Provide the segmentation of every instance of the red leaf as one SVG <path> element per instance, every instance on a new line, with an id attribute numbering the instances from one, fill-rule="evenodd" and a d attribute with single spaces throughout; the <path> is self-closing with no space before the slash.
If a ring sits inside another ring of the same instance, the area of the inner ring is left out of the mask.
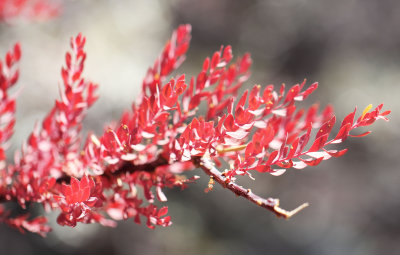
<path id="1" fill-rule="evenodd" d="M 199 94 L 197 94 L 191 98 L 189 105 L 189 110 L 191 110 L 197 107 L 200 103 L 201 95 Z"/>
<path id="2" fill-rule="evenodd" d="M 273 170 L 269 173 L 274 176 L 279 176 L 285 173 L 286 171 L 286 169 L 271 169 Z"/>
<path id="3" fill-rule="evenodd" d="M 268 172 L 271 170 L 270 166 L 266 165 L 259 165 L 254 169 L 257 171 L 261 173 Z"/>
<path id="4" fill-rule="evenodd" d="M 334 125 L 336 120 L 335 116 L 334 115 L 329 121 L 325 122 L 319 130 L 316 136 L 316 140 L 317 139 L 322 136 L 327 135 L 328 137 Z"/>
<path id="5" fill-rule="evenodd" d="M 239 128 L 238 127 L 235 123 L 234 118 L 232 114 L 227 114 L 229 115 L 225 118 L 224 125 L 224 126 L 228 132 L 235 131 Z"/>
<path id="6" fill-rule="evenodd" d="M 301 153 L 304 149 L 308 142 L 311 134 L 311 125 L 309 122 L 309 125 L 307 129 L 307 132 L 300 137 L 299 140 L 299 144 L 297 149 L 295 153 L 296 154 Z"/>
<path id="7" fill-rule="evenodd" d="M 277 151 L 274 151 L 270 154 L 266 163 L 267 166 L 270 166 L 272 163 L 273 165 L 273 163 L 279 152 L 280 151 L 275 150 Z"/>
<path id="8" fill-rule="evenodd" d="M 6 61 L 5 62 L 8 68 L 12 68 L 11 67 L 13 63 L 13 57 L 11 53 L 12 52 L 8 52 L 6 55 L 6 59 L 5 59 Z"/>
<path id="9" fill-rule="evenodd" d="M 90 196 L 90 187 L 86 187 L 86 188 L 80 190 L 80 197 L 78 201 L 81 202 L 83 202 L 88 200 Z"/>
<path id="10" fill-rule="evenodd" d="M 325 108 L 322 113 L 322 123 L 324 123 L 331 119 L 333 117 L 334 117 L 333 113 L 333 109 L 332 105 L 328 104 Z"/>
<path id="11" fill-rule="evenodd" d="M 169 112 L 160 112 L 154 117 L 154 121 L 161 123 L 166 123 L 166 120 L 167 122 L 169 116 Z"/>
<path id="12" fill-rule="evenodd" d="M 240 73 L 244 73 L 247 72 L 251 65 L 252 60 L 251 59 L 250 54 L 246 53 L 248 54 L 243 55 L 243 57 L 241 58 L 239 66 L 240 66 L 239 71 Z"/>
<path id="13" fill-rule="evenodd" d="M 80 78 L 81 72 L 80 71 L 76 71 L 72 77 L 72 81 L 74 82 Z"/>
<path id="14" fill-rule="evenodd" d="M 372 132 L 370 131 L 368 131 L 361 134 L 357 135 L 351 135 L 351 134 L 348 136 L 355 137 L 362 137 L 366 136 Z"/>
<path id="15" fill-rule="evenodd" d="M 298 84 L 294 86 L 288 91 L 285 101 L 283 102 L 286 103 L 287 103 L 293 100 L 298 94 L 300 90 L 300 86 Z"/>
<path id="16" fill-rule="evenodd" d="M 163 192 L 160 186 L 157 186 L 156 191 L 157 199 L 162 202 L 166 202 L 167 200 L 167 198 Z"/>
<path id="17" fill-rule="evenodd" d="M 334 142 L 331 143 L 338 143 L 342 142 L 346 140 L 349 133 L 351 129 L 351 125 L 352 124 L 348 123 L 341 127 L 341 128 L 338 133 L 334 139 Z"/>
<path id="18" fill-rule="evenodd" d="M 67 52 L 65 57 L 66 61 L 66 65 L 69 70 L 71 67 L 71 54 L 68 52 Z"/>
<path id="19" fill-rule="evenodd" d="M 226 63 L 230 62 L 233 56 L 232 53 L 232 49 L 230 45 L 226 46 L 223 53 L 223 57 Z"/>
<path id="20" fill-rule="evenodd" d="M 119 140 L 122 144 L 123 145 L 129 145 L 130 135 L 129 131 L 128 126 L 124 124 L 119 127 L 116 133 L 117 136 Z"/>
<path id="21" fill-rule="evenodd" d="M 84 189 L 87 187 L 89 187 L 90 189 L 89 182 L 89 177 L 85 175 L 80 181 L 79 189 L 83 190 Z"/>
<path id="22" fill-rule="evenodd" d="M 316 83 L 314 83 L 308 87 L 305 91 L 301 93 L 302 97 L 302 100 L 304 100 L 312 93 L 317 89 L 318 85 L 317 81 Z"/>
<path id="23" fill-rule="evenodd" d="M 320 158 L 309 160 L 307 160 L 299 159 L 305 163 L 310 166 L 315 166 L 319 164 L 323 159 L 323 157 L 320 157 Z"/>
<path id="24" fill-rule="evenodd" d="M 292 159 L 294 156 L 297 150 L 298 144 L 299 146 L 299 140 L 301 139 L 297 138 L 296 138 L 290 147 L 290 151 L 287 157 L 288 159 Z"/>
<path id="25" fill-rule="evenodd" d="M 19 61 L 21 56 L 21 48 L 19 43 L 16 43 L 14 46 L 14 57 L 15 61 Z"/>
<path id="26" fill-rule="evenodd" d="M 163 95 L 166 99 L 167 98 L 171 97 L 172 93 L 172 88 L 171 83 L 166 83 L 168 84 L 164 85 L 163 90 Z"/>
<path id="27" fill-rule="evenodd" d="M 79 186 L 80 184 L 79 180 L 73 177 L 71 177 L 71 184 L 72 192 L 76 192 L 79 191 L 80 187 Z"/>
<path id="28" fill-rule="evenodd" d="M 10 80 L 10 86 L 13 85 L 18 81 L 19 77 L 19 70 L 16 70 L 12 76 Z"/>
<path id="29" fill-rule="evenodd" d="M 339 157 L 344 155 L 348 150 L 349 149 L 344 149 L 339 151 L 333 150 L 327 150 L 326 152 L 333 157 Z"/>
<path id="30" fill-rule="evenodd" d="M 247 144 L 245 151 L 245 158 L 248 158 L 252 155 L 254 146 L 253 143 L 254 142 L 251 142 Z"/>
<path id="31" fill-rule="evenodd" d="M 204 61 L 202 71 L 205 72 L 209 69 L 210 63 L 210 59 L 208 56 Z"/>
<path id="32" fill-rule="evenodd" d="M 356 113 L 356 108 L 352 113 L 348 114 L 343 120 L 341 126 L 341 128 L 346 125 L 349 124 L 350 128 L 353 125 L 355 113 Z"/>
<path id="33" fill-rule="evenodd" d="M 261 103 L 259 96 L 260 87 L 262 86 L 256 85 L 252 88 L 249 98 L 249 110 L 255 111 L 254 110 L 258 109 Z"/>
<path id="34" fill-rule="evenodd" d="M 169 207 L 165 206 L 161 208 L 158 212 L 157 216 L 160 217 L 161 217 L 167 214 L 168 212 L 168 208 Z"/>
<path id="35" fill-rule="evenodd" d="M 309 152 L 314 152 L 319 150 L 324 146 L 326 141 L 327 141 L 328 137 L 329 134 L 324 134 L 326 135 L 323 135 L 316 139 L 311 147 L 308 151 Z"/>
<path id="36" fill-rule="evenodd" d="M 246 90 L 241 97 L 237 104 L 236 109 L 240 108 L 238 107 L 243 107 L 245 103 L 247 98 L 248 90 Z"/>
<path id="37" fill-rule="evenodd" d="M 215 52 L 211 60 L 211 66 L 210 70 L 214 70 L 217 66 L 220 60 L 220 54 L 219 52 Z"/>

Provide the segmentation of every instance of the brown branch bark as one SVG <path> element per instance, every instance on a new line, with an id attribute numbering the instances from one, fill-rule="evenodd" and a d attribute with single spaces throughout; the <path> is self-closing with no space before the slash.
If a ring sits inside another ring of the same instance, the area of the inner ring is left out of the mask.
<path id="1" fill-rule="evenodd" d="M 128 161 L 123 162 L 119 168 L 115 171 L 114 172 L 108 171 L 107 171 L 102 175 L 105 177 L 109 179 L 120 176 L 126 173 L 132 173 L 136 171 L 140 171 L 151 172 L 155 171 L 156 168 L 160 166 L 167 165 L 168 161 L 160 154 L 156 159 L 150 162 L 138 165 L 134 165 L 132 162 Z M 61 177 L 56 180 L 57 183 L 65 183 L 69 184 L 70 182 L 71 177 L 67 175 Z"/>
<path id="2" fill-rule="evenodd" d="M 125 161 L 118 170 L 113 172 L 112 175 L 115 176 L 119 176 L 127 172 L 132 173 L 136 171 L 154 172 L 157 167 L 169 164 L 169 163 L 163 156 L 162 158 L 161 153 L 155 160 L 144 164 L 139 165 L 135 165 L 128 161 Z"/>
<path id="3" fill-rule="evenodd" d="M 200 157 L 193 160 L 195 164 L 199 167 L 208 175 L 215 181 L 219 183 L 223 187 L 228 189 L 237 195 L 245 198 L 259 206 L 269 210 L 274 213 L 279 217 L 283 217 L 287 219 L 300 211 L 309 205 L 307 202 L 290 211 L 285 210 L 279 207 L 279 199 L 270 198 L 266 199 L 252 193 L 250 189 L 246 189 L 233 182 L 227 180 L 217 168 L 208 160 Z"/>

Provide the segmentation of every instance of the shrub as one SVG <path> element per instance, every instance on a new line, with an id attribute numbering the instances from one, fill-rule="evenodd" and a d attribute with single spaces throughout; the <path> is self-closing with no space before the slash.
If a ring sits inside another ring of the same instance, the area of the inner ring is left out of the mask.
<path id="1" fill-rule="evenodd" d="M 331 105 L 320 111 L 317 103 L 306 109 L 297 108 L 295 102 L 304 100 L 318 87 L 317 82 L 306 87 L 306 80 L 287 89 L 283 83 L 277 91 L 273 85 L 264 86 L 256 85 L 238 97 L 238 91 L 250 76 L 251 57 L 248 53 L 234 60 L 230 46 L 224 47 L 205 60 L 198 75 L 187 80 L 184 74 L 169 78 L 172 72 L 182 64 L 189 46 L 191 25 L 181 25 L 172 35 L 152 67 L 148 69 L 142 84 L 141 94 L 129 110 L 123 113 L 119 121 L 108 126 L 102 135 L 89 134 L 84 141 L 81 136 L 82 122 L 88 109 L 97 99 L 97 84 L 82 77 L 86 55 L 84 50 L 85 38 L 80 34 L 70 40 L 71 50 L 65 54 L 65 64 L 61 71 L 63 90 L 60 97 L 40 125 L 36 126 L 20 151 L 15 152 L 14 163 L 7 164 L 5 151 L 15 123 L 15 95 L 9 95 L 9 89 L 17 83 L 19 73 L 18 65 L 21 55 L 20 45 L 16 44 L 0 63 L 0 202 L 15 201 L 24 209 L 32 203 L 41 204 L 46 211 L 59 210 L 58 224 L 74 227 L 78 223 L 99 223 L 106 226 L 116 226 L 116 221 L 131 218 L 138 223 L 145 217 L 148 227 L 169 226 L 171 222 L 166 206 L 156 207 L 156 200 L 163 203 L 168 201 L 162 189 L 178 187 L 183 189 L 199 176 L 188 178 L 183 174 L 201 168 L 210 178 L 206 192 L 210 191 L 216 183 L 281 217 L 288 218 L 307 206 L 306 202 L 290 212 L 279 207 L 279 199 L 261 197 L 236 183 L 237 176 L 252 177 L 251 173 L 255 171 L 276 176 L 283 174 L 287 169 L 299 169 L 317 165 L 323 160 L 344 155 L 348 149 L 334 150 L 330 146 L 342 142 L 350 136 L 366 136 L 369 132 L 353 135 L 355 129 L 373 124 L 377 119 L 385 119 L 391 111 L 382 111 L 383 104 L 373 109 L 369 104 L 357 118 L 355 110 L 346 116 L 339 126 L 337 135 L 330 135 L 336 120 Z M 44 236 L 50 230 L 45 215 L 32 219 L 29 214 L 14 216 L 2 206 L 0 212 L 0 220 L 22 231 L 28 230 Z M 312 129 L 318 130 L 311 140 Z"/>

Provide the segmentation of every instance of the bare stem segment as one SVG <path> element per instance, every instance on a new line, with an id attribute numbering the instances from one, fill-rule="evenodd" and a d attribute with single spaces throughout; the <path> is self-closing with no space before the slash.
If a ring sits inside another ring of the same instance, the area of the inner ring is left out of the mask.
<path id="1" fill-rule="evenodd" d="M 278 217 L 282 217 L 287 219 L 294 215 L 309 205 L 307 202 L 290 211 L 285 210 L 279 207 L 279 199 L 269 198 L 265 199 L 253 193 L 252 193 L 250 189 L 246 189 L 233 182 L 227 180 L 217 168 L 208 160 L 200 157 L 193 160 L 193 162 L 215 181 L 219 183 L 222 186 L 230 190 L 238 196 L 244 197 L 259 206 L 271 211 L 271 212 L 275 213 Z"/>

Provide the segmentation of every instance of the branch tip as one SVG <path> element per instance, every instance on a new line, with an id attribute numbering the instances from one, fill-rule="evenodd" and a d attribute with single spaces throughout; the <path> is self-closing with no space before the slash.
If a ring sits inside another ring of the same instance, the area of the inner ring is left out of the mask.
<path id="1" fill-rule="evenodd" d="M 309 206 L 309 203 L 304 203 L 299 206 L 296 208 L 290 211 L 288 211 L 279 207 L 279 201 L 278 199 L 278 203 L 275 207 L 274 205 L 274 211 L 278 217 L 283 217 L 286 219 L 292 218 L 291 217 L 299 212 L 305 208 Z"/>

